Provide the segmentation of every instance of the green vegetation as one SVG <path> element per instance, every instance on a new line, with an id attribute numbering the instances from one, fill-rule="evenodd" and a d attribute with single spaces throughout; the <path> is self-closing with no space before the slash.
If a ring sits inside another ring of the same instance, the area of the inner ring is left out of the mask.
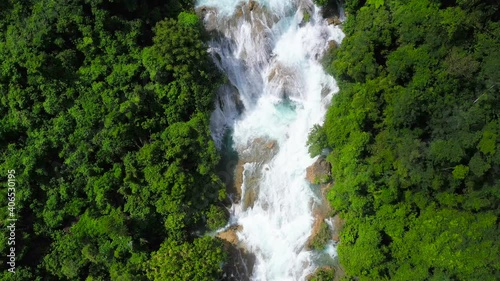
<path id="1" fill-rule="evenodd" d="M 320 228 L 319 230 L 313 238 L 310 244 L 310 247 L 315 250 L 319 251 L 324 249 L 329 241 L 331 240 L 332 234 L 330 228 L 327 224 L 325 221 L 321 222 Z"/>
<path id="2" fill-rule="evenodd" d="M 316 127 L 311 134 L 311 154 L 318 155 L 324 147 L 332 150 L 327 159 L 331 164 L 335 185 L 328 194 L 331 204 L 346 220 L 338 250 L 341 264 L 345 267 L 347 278 L 354 277 L 364 280 L 498 280 L 500 272 L 500 251 L 498 222 L 500 195 L 500 10 L 497 2 L 468 0 L 452 1 L 411 0 L 401 1 L 354 1 L 345 1 L 349 16 L 343 28 L 347 36 L 341 46 L 330 56 L 334 60 L 326 62 L 329 70 L 339 81 L 341 92 L 334 98 L 323 127 Z"/>
<path id="3" fill-rule="evenodd" d="M 212 107 L 215 89 L 222 78 L 207 55 L 204 35 L 197 16 L 192 13 L 192 2 L 187 0 L 147 1 L 123 0 L 114 1 L 92 0 L 8 0 L 0 2 L 0 170 L 4 176 L 7 170 L 15 169 L 17 182 L 16 201 L 17 222 L 16 227 L 16 280 L 215 280 L 221 273 L 220 267 L 225 257 L 218 241 L 208 237 L 199 237 L 206 229 L 218 227 L 225 218 L 221 203 L 225 196 L 224 186 L 214 172 L 220 159 L 209 133 L 208 120 Z M 2 262 L 0 280 L 11 280 L 6 264 Z M 0 227 L 6 231 L 6 208 L 2 207 L 0 213 Z M 0 253 L 7 253 L 6 234 L 0 236 Z M 7 189 L 1 188 L 0 197 L 6 198 Z"/>
<path id="4" fill-rule="evenodd" d="M 165 280 L 180 281 L 189 280 L 210 281 L 217 280 L 221 277 L 222 269 L 219 262 L 224 259 L 225 253 L 222 252 L 222 245 L 220 241 L 207 237 L 195 239 L 193 243 L 185 243 L 179 245 L 174 241 L 168 240 L 163 243 L 161 247 L 152 257 L 148 264 L 147 275 L 151 280 Z"/>
<path id="5" fill-rule="evenodd" d="M 306 23 L 310 21 L 311 16 L 309 12 L 305 11 L 303 17 L 303 22 L 304 22 Z"/>
<path id="6" fill-rule="evenodd" d="M 334 280 L 335 276 L 335 272 L 334 268 L 330 267 L 324 267 L 315 271 L 312 275 L 308 277 L 308 281 L 330 281 Z"/>

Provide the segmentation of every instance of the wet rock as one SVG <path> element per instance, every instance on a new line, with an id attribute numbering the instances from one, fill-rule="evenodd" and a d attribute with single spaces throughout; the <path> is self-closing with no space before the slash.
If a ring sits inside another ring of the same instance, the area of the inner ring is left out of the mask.
<path id="1" fill-rule="evenodd" d="M 324 157 L 319 157 L 316 161 L 315 163 L 314 163 L 306 169 L 306 179 L 312 184 L 324 184 L 330 181 L 331 179 L 331 169 L 330 164 L 326 161 Z"/>
<path id="2" fill-rule="evenodd" d="M 275 142 L 277 141 L 272 141 L 274 142 L 269 142 L 266 144 L 266 148 L 270 149 L 271 150 L 274 148 L 277 143 Z"/>
<path id="3" fill-rule="evenodd" d="M 237 197 L 235 201 L 238 202 L 240 201 L 242 193 L 242 189 L 241 189 L 243 182 L 243 173 L 244 169 L 243 165 L 246 163 L 241 160 L 239 160 L 237 164 L 236 164 L 234 176 L 235 177 L 234 182 L 234 189 L 236 192 L 236 197 Z"/>
<path id="4" fill-rule="evenodd" d="M 250 164 L 246 164 L 247 169 L 244 170 L 243 175 L 244 191 L 242 187 L 242 209 L 244 210 L 248 208 L 253 207 L 254 203 L 258 196 L 259 190 L 259 182 L 262 177 L 262 167 L 256 164 L 252 164 L 248 163 Z"/>
<path id="5" fill-rule="evenodd" d="M 226 230 L 217 234 L 217 237 L 224 241 L 225 241 L 233 245 L 238 246 L 239 242 L 238 235 L 237 237 L 237 232 L 239 232 L 242 230 L 242 226 L 238 225 L 239 226 L 233 226 Z"/>
<path id="6" fill-rule="evenodd" d="M 269 12 L 261 7 L 257 2 L 252 0 L 247 3 L 243 3 L 239 6 L 237 7 L 233 18 L 234 20 L 238 20 L 242 18 L 247 21 L 251 20 L 250 12 L 251 13 L 253 13 L 262 17 L 266 18 L 269 16 Z"/>
<path id="7" fill-rule="evenodd" d="M 254 162 L 244 163 L 240 168 L 241 174 L 236 176 L 238 176 L 237 182 L 240 186 L 236 187 L 240 190 L 241 206 L 243 210 L 245 210 L 250 207 L 253 207 L 254 203 L 258 196 L 259 190 L 259 182 L 262 177 L 262 166 Z"/>
<path id="8" fill-rule="evenodd" d="M 264 138 L 256 138 L 246 147 L 237 148 L 239 158 L 235 168 L 234 179 L 234 189 L 236 192 L 236 202 L 241 201 L 243 210 L 247 208 L 252 207 L 254 202 L 258 196 L 258 184 L 263 175 L 264 165 L 268 163 L 277 153 L 280 149 L 276 140 Z M 242 188 L 243 182 L 245 185 L 245 189 L 243 192 Z"/>
<path id="9" fill-rule="evenodd" d="M 223 267 L 224 276 L 222 280 L 227 281 L 249 281 L 255 264 L 256 259 L 255 255 L 245 250 L 246 249 L 239 248 L 227 242 L 224 246 L 226 254 L 228 252 L 228 261 Z"/>
<path id="10" fill-rule="evenodd" d="M 320 234 L 322 226 L 324 226 L 326 218 L 332 215 L 332 210 L 331 206 L 326 198 L 326 193 L 327 189 L 331 187 L 331 184 L 321 186 L 321 203 L 313 206 L 314 221 L 311 233 L 306 243 L 306 248 L 310 248 L 315 238 Z"/>
<path id="11" fill-rule="evenodd" d="M 324 215 L 320 213 L 316 213 L 311 234 L 308 239 L 306 243 L 306 247 L 309 249 L 310 249 L 315 238 L 317 237 L 321 230 L 322 225 L 324 222 L 325 217 Z"/>
<path id="12" fill-rule="evenodd" d="M 223 280 L 240 281 L 240 280 L 244 281 L 248 280 L 251 275 L 256 258 L 253 254 L 248 252 L 245 248 L 241 246 L 240 242 L 237 236 L 237 232 L 243 231 L 241 225 L 231 226 L 231 227 L 225 231 L 218 233 L 217 236 L 219 238 L 223 241 L 225 252 L 228 253 L 228 262 L 223 265 L 224 276 Z"/>
<path id="13" fill-rule="evenodd" d="M 255 7 L 256 9 L 257 3 L 256 1 L 250 1 L 248 5 L 249 10 L 252 11 L 254 10 Z"/>
<path id="14" fill-rule="evenodd" d="M 314 221 L 311 233 L 306 244 L 306 248 L 311 248 L 314 240 L 319 238 L 319 240 L 325 240 L 324 228 L 327 221 L 329 226 L 327 236 L 330 236 L 330 239 L 336 242 L 339 242 L 339 234 L 344 222 L 337 213 L 333 218 L 332 216 L 335 212 L 326 198 L 328 192 L 333 186 L 333 182 L 326 183 L 319 184 L 319 189 L 314 189 L 319 193 L 320 199 L 319 204 L 314 204 L 313 207 Z M 330 165 L 323 157 L 319 157 L 314 164 L 307 168 L 306 177 L 309 181 L 314 181 L 319 176 L 330 175 Z M 321 232 L 323 227 L 323 233 Z"/>
<path id="15" fill-rule="evenodd" d="M 278 145 L 276 140 L 265 138 L 256 138 L 251 141 L 248 147 L 241 149 L 237 149 L 239 153 L 240 158 L 246 163 L 253 162 L 264 164 L 269 162 L 276 154 L 279 150 Z"/>
<path id="16" fill-rule="evenodd" d="M 277 74 L 278 72 L 277 68 L 275 68 L 271 70 L 268 75 L 267 80 L 269 82 L 274 79 L 274 78 Z"/>
<path id="17" fill-rule="evenodd" d="M 333 50 L 338 48 L 338 43 L 336 41 L 332 40 L 328 42 L 328 48 L 329 50 Z"/>
<path id="18" fill-rule="evenodd" d="M 285 66 L 279 63 L 273 63 L 274 67 L 268 71 L 267 79 L 268 83 L 274 86 L 269 87 L 276 90 L 273 94 L 283 99 L 287 96 L 296 96 L 300 94 L 303 90 L 301 84 L 296 81 L 300 81 L 300 77 L 297 76 L 297 72 L 293 68 Z"/>
<path id="19" fill-rule="evenodd" d="M 321 97 L 324 98 L 333 91 L 328 87 L 324 87 L 321 92 Z"/>
<path id="20" fill-rule="evenodd" d="M 195 12 L 200 19 L 202 19 L 205 27 L 206 31 L 211 32 L 216 30 L 218 25 L 217 20 L 217 14 L 216 9 L 209 7 L 203 6 L 196 9 Z"/>
<path id="21" fill-rule="evenodd" d="M 322 233 L 324 229 L 327 224 L 325 221 L 326 216 L 325 213 L 320 212 L 316 212 L 313 227 L 310 235 L 306 244 L 306 248 L 311 248 L 313 241 L 316 239 L 322 240 L 329 239 L 337 243 L 340 241 L 340 233 L 345 223 L 345 221 L 337 214 L 334 216 L 327 219 L 328 223 L 328 233 Z"/>
<path id="22" fill-rule="evenodd" d="M 253 46 L 268 41 L 268 36 L 272 36 L 270 30 L 277 20 L 276 15 L 271 12 L 255 1 L 251 1 L 247 3 L 243 2 L 237 6 L 232 16 L 228 17 L 219 15 L 219 11 L 215 8 L 204 6 L 196 8 L 195 12 L 203 21 L 206 30 L 210 35 L 214 39 L 220 38 L 226 40 L 229 38 L 239 38 L 247 41 L 239 51 L 238 55 L 243 61 L 249 57 L 256 58 L 261 61 L 265 60 L 267 56 L 258 57 L 257 47 Z M 251 36 L 243 38 L 237 37 L 242 28 L 246 28 L 251 27 L 249 31 Z M 268 48 L 271 49 L 271 44 Z"/>
<path id="23" fill-rule="evenodd" d="M 234 19 L 239 19 L 243 17 L 243 12 L 244 10 L 241 7 L 237 8 L 237 9 L 234 14 Z"/>
<path id="24" fill-rule="evenodd" d="M 334 16 L 326 19 L 328 24 L 330 25 L 334 24 L 332 25 L 338 26 L 336 25 L 341 25 L 342 23 L 342 22 L 338 16 Z"/>
<path id="25" fill-rule="evenodd" d="M 229 97 L 229 101 L 225 100 L 221 100 L 223 96 L 219 95 L 219 99 L 218 102 L 220 103 L 220 107 L 232 108 L 232 104 L 236 110 L 238 115 L 239 115 L 244 111 L 245 107 L 238 89 L 233 85 L 231 84 L 225 84 L 220 87 L 218 91 L 226 93 L 228 94 L 224 96 L 228 96 Z M 216 57 L 219 61 L 220 63 L 221 59 L 220 57 L 217 53 Z"/>
<path id="26" fill-rule="evenodd" d="M 254 206 L 254 202 L 255 202 L 258 196 L 258 191 L 256 188 L 252 188 L 254 189 L 251 189 L 243 195 L 243 201 L 242 199 L 243 204 L 242 205 L 242 209 L 245 210 L 248 208 L 252 208 Z"/>

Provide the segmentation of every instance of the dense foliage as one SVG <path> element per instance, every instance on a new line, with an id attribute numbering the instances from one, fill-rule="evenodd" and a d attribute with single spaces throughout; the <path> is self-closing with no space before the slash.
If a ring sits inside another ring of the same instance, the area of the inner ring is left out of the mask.
<path id="1" fill-rule="evenodd" d="M 208 130 L 208 116 L 212 109 L 214 89 L 221 80 L 220 74 L 212 65 L 207 53 L 201 26 L 189 0 L 148 1 L 124 0 L 111 1 L 101 0 L 0 0 L 0 171 L 16 170 L 17 241 L 16 280 L 204 280 L 196 277 L 214 278 L 219 275 L 224 255 L 219 242 L 209 237 L 199 238 L 208 227 L 215 227 L 224 217 L 220 203 L 225 196 L 223 185 L 214 172 L 220 158 Z M 10 280 L 15 276 L 6 271 L 7 264 L 2 262 L 0 280 Z M 6 235 L 2 232 L 0 240 L 0 253 L 7 253 Z M 6 207 L 2 203 L 0 227 L 5 230 Z M 0 197 L 6 198 L 7 189 L 1 188 Z"/>
<path id="2" fill-rule="evenodd" d="M 328 195 L 331 204 L 346 220 L 338 250 L 341 264 L 345 267 L 347 277 L 356 277 L 362 280 L 500 280 L 500 239 L 498 225 L 500 185 L 500 9 L 497 1 L 375 0 L 361 1 L 345 1 L 348 17 L 344 27 L 346 38 L 340 47 L 330 57 L 334 59 L 327 63 L 330 71 L 339 81 L 341 91 L 333 100 L 324 125 L 313 130 L 310 138 L 312 155 L 317 155 L 324 147 L 332 150 L 327 159 L 331 162 L 335 185 Z"/>

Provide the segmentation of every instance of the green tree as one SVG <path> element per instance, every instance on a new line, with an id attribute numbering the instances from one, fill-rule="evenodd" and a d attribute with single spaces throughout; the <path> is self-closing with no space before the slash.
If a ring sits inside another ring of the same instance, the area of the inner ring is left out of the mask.
<path id="1" fill-rule="evenodd" d="M 153 253 L 152 257 L 147 266 L 147 277 L 154 280 L 211 280 L 217 279 L 222 272 L 221 262 L 225 256 L 220 247 L 221 242 L 213 238 L 207 237 L 194 239 L 193 243 L 184 243 L 180 244 L 169 239 L 165 241 L 157 252 Z"/>

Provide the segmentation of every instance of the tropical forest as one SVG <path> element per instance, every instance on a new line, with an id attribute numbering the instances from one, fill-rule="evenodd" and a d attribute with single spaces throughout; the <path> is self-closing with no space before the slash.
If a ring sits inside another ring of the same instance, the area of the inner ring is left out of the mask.
<path id="1" fill-rule="evenodd" d="M 39 0 L 0 0 L 0 280 L 39 281 L 385 281 L 500 281 L 500 2 L 495 0 Z"/>

